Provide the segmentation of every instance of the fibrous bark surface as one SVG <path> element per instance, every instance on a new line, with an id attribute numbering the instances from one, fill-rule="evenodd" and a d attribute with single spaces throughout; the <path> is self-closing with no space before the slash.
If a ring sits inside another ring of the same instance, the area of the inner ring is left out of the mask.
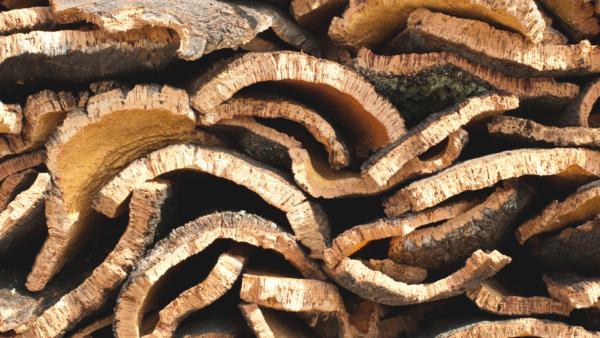
<path id="1" fill-rule="evenodd" d="M 600 279 L 593 277 L 586 277 L 571 273 L 558 273 L 549 273 L 544 275 L 543 279 L 546 284 L 549 293 L 553 298 L 568 304 L 574 308 L 586 308 L 599 305 L 600 297 Z"/>
<path id="2" fill-rule="evenodd" d="M 593 3 L 583 0 L 542 0 L 539 2 L 548 9 L 553 14 L 559 18 L 561 22 L 575 39 L 579 40 L 591 38 L 600 33 L 600 25 L 596 16 L 594 5 Z"/>
<path id="3" fill-rule="evenodd" d="M 571 103 L 564 113 L 560 121 L 563 124 L 571 126 L 592 127 L 600 127 L 600 118 L 597 111 L 594 110 L 594 105 L 600 96 L 600 81 L 598 80 L 593 81 L 583 88 L 581 93 L 574 102 Z"/>
<path id="4" fill-rule="evenodd" d="M 549 337 L 597 337 L 597 333 L 588 331 L 580 326 L 571 326 L 565 323 L 533 318 L 520 318 L 501 321 L 482 321 L 456 328 L 435 336 L 441 338 L 483 337 L 519 337 L 524 336 Z"/>

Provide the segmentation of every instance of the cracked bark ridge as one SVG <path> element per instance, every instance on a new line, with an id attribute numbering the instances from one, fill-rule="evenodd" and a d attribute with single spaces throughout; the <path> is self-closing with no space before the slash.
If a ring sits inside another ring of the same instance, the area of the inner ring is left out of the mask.
<path id="1" fill-rule="evenodd" d="M 600 114 L 593 112 L 594 105 L 600 96 L 600 80 L 594 80 L 584 87 L 577 99 L 570 104 L 559 121 L 561 124 L 569 126 L 594 127 L 600 127 Z"/>
<path id="2" fill-rule="evenodd" d="M 115 2 L 108 0 L 50 0 L 53 10 L 74 20 L 85 20 L 96 24 L 110 32 L 120 32 L 153 26 L 174 30 L 179 37 L 180 43 L 177 53 L 180 58 L 191 61 L 198 59 L 204 55 L 223 48 L 236 48 L 250 41 L 260 33 L 270 29 L 283 41 L 299 49 L 312 54 L 319 54 L 318 45 L 310 35 L 273 7 L 259 2 L 230 2 L 215 0 L 199 2 L 192 0 L 180 0 L 175 3 L 163 0 L 132 0 Z"/>
<path id="3" fill-rule="evenodd" d="M 508 75 L 522 77 L 548 77 L 574 75 L 586 75 L 600 72 L 600 51 L 586 39 L 575 45 L 546 45 L 533 43 L 519 34 L 497 29 L 483 22 L 467 19 L 463 19 L 429 11 L 425 9 L 419 9 L 412 13 L 408 22 L 408 28 L 411 40 L 422 48 L 454 52 L 476 63 L 485 64 Z"/>
<path id="4" fill-rule="evenodd" d="M 418 266 L 429 269 L 446 269 L 451 268 L 462 262 L 478 249 L 491 250 L 498 247 L 512 232 L 515 224 L 522 212 L 529 204 L 534 194 L 534 190 L 525 184 L 517 181 L 508 181 L 499 187 L 480 204 L 440 225 L 416 230 L 403 236 L 392 238 L 388 254 L 390 258 L 399 263 Z"/>
<path id="5" fill-rule="evenodd" d="M 216 137 L 195 130 L 195 116 L 189 105 L 189 98 L 185 92 L 168 86 L 146 85 L 137 85 L 128 92 L 116 89 L 90 98 L 85 109 L 75 109 L 70 112 L 62 124 L 46 144 L 48 159 L 46 163 L 55 184 L 46 205 L 46 215 L 49 235 L 37 258 L 27 283 L 28 288 L 33 291 L 40 291 L 48 281 L 62 266 L 69 255 L 77 251 L 85 243 L 77 237 L 85 234 L 96 218 L 91 205 L 92 200 L 98 191 L 115 175 L 130 162 L 146 153 L 172 143 L 198 141 L 196 142 L 217 143 Z M 83 163 L 76 166 L 72 163 Z"/>
<path id="6" fill-rule="evenodd" d="M 553 14 L 558 17 L 562 26 L 566 28 L 572 37 L 577 40 L 590 39 L 600 33 L 600 25 L 596 16 L 594 5 L 593 3 L 583 0 L 540 0 L 541 4 L 549 10 Z"/>
<path id="7" fill-rule="evenodd" d="M 583 308 L 596 307 L 600 306 L 600 278 L 594 277 L 586 277 L 572 273 L 551 272 L 544 274 L 543 279 L 552 298 L 553 298 L 568 304 L 574 308 L 579 309 Z"/>
<path id="8" fill-rule="evenodd" d="M 101 78 L 139 74 L 145 72 L 151 73 L 163 68 L 176 59 L 175 53 L 177 36 L 166 29 L 147 27 L 142 29 L 111 33 L 100 30 L 80 30 L 34 31 L 24 34 L 16 34 L 0 37 L 0 83 L 7 86 L 1 91 L 8 92 L 45 83 L 55 83 L 59 82 L 76 83 L 88 82 Z M 30 64 L 37 64 L 32 68 Z"/>
<path id="9" fill-rule="evenodd" d="M 63 335 L 70 328 L 86 317 L 101 309 L 115 293 L 125 280 L 129 273 L 148 247 L 154 240 L 157 227 L 165 222 L 161 212 L 172 192 L 171 184 L 165 181 L 159 182 L 147 182 L 134 191 L 130 204 L 129 223 L 114 248 L 100 265 L 78 286 L 64 295 L 55 303 L 50 306 L 33 322 L 27 325 L 27 329 L 22 333 L 22 337 L 37 337 L 44 336 L 51 337 Z"/>
<path id="10" fill-rule="evenodd" d="M 327 151 L 328 155 L 329 164 L 332 168 L 337 170 L 347 166 L 350 162 L 350 154 L 344 142 L 335 130 L 333 126 L 316 111 L 305 105 L 296 101 L 287 99 L 281 97 L 259 96 L 245 97 L 233 98 L 218 106 L 212 111 L 204 115 L 199 118 L 202 124 L 209 125 L 218 124 L 220 121 L 240 116 L 250 116 L 258 118 L 276 119 L 279 118 L 286 119 L 301 124 L 316 140 L 324 146 Z"/>
<path id="11" fill-rule="evenodd" d="M 171 268 L 189 257 L 199 253 L 215 241 L 219 239 L 230 239 L 237 242 L 241 242 L 276 251 L 283 256 L 306 277 L 315 279 L 324 280 L 325 276 L 316 263 L 306 256 L 304 252 L 293 237 L 279 229 L 277 225 L 260 217 L 242 212 L 220 212 L 203 216 L 176 229 L 166 238 L 160 241 L 137 266 L 122 289 L 117 301 L 115 313 L 116 322 L 114 328 L 117 337 L 140 337 L 140 320 L 144 313 L 144 302 L 152 286 Z"/>
<path id="12" fill-rule="evenodd" d="M 552 315 L 569 316 L 572 310 L 570 305 L 564 302 L 550 298 L 538 296 L 526 297 L 514 295 L 507 291 L 496 281 L 493 278 L 482 283 L 475 289 L 467 291 L 466 295 L 470 299 L 481 309 L 487 312 L 501 315 L 516 316 L 547 315 Z"/>
<path id="13" fill-rule="evenodd" d="M 522 244 L 531 238 L 538 235 L 562 229 L 573 223 L 586 221 L 597 215 L 600 205 L 600 181 L 595 181 L 578 188 L 574 193 L 570 195 L 562 201 L 554 200 L 537 215 L 533 217 L 517 228 L 516 233 L 516 238 Z"/>
<path id="14" fill-rule="evenodd" d="M 344 258 L 335 268 L 326 268 L 327 274 L 338 284 L 363 298 L 382 304 L 393 306 L 398 306 L 423 303 L 446 298 L 461 294 L 472 288 L 488 278 L 494 275 L 511 261 L 510 257 L 506 256 L 495 250 L 489 253 L 479 250 L 471 255 L 466 261 L 465 266 L 446 277 L 427 284 L 409 284 L 398 282 L 378 271 L 371 270 L 360 261 L 348 258 Z"/>
<path id="15" fill-rule="evenodd" d="M 596 149 L 600 148 L 600 129 L 596 128 L 582 127 L 558 127 L 543 125 L 532 120 L 508 116 L 498 116 L 491 121 L 488 125 L 488 131 L 491 135 L 520 144 L 533 145 L 539 145 L 563 147 L 582 147 Z"/>
<path id="16" fill-rule="evenodd" d="M 442 112 L 431 115 L 424 121 L 394 142 L 382 149 L 362 165 L 362 173 L 375 181 L 378 185 L 383 186 L 411 159 L 422 154 L 451 134 L 470 122 L 483 119 L 490 116 L 501 114 L 505 111 L 515 109 L 520 105 L 517 97 L 510 95 L 489 94 L 482 96 L 470 98 L 463 102 Z"/>
<path id="17" fill-rule="evenodd" d="M 600 273 L 600 250 L 597 244 L 600 239 L 600 215 L 595 218 L 573 228 L 566 228 L 558 234 L 545 239 L 531 240 L 531 250 L 536 257 L 541 261 L 544 266 L 561 271 L 567 271 L 580 272 L 588 274 L 596 274 Z"/>
<path id="18" fill-rule="evenodd" d="M 453 166 L 435 175 L 413 183 L 400 190 L 385 202 L 385 207 L 392 212 L 398 214 L 409 210 L 418 211 L 435 205 L 447 199 L 466 191 L 482 189 L 493 185 L 502 180 L 521 177 L 526 175 L 547 176 L 555 175 L 573 181 L 589 180 L 600 175 L 600 152 L 579 148 L 556 148 L 550 149 L 526 148 L 497 153 L 469 160 Z"/>
<path id="19" fill-rule="evenodd" d="M 249 53 L 243 56 L 226 61 L 200 77 L 192 87 L 192 106 L 202 115 L 208 114 L 239 91 L 248 86 L 269 81 L 286 88 L 303 97 L 325 105 L 328 109 L 327 113 L 331 120 L 348 130 L 349 139 L 347 141 L 355 146 L 373 150 L 380 148 L 395 140 L 405 132 L 404 122 L 399 113 L 385 98 L 379 95 L 371 84 L 354 71 L 337 63 L 294 52 L 276 52 L 272 53 Z"/>
<path id="20" fill-rule="evenodd" d="M 135 187 L 141 183 L 168 172 L 183 169 L 188 169 L 209 174 L 229 180 L 245 187 L 259 195 L 266 202 L 284 212 L 298 240 L 311 250 L 311 255 L 315 257 L 321 257 L 325 245 L 329 240 L 329 226 L 327 218 L 323 211 L 316 203 L 309 201 L 302 191 L 291 182 L 281 173 L 243 155 L 227 149 L 197 145 L 174 145 L 154 152 L 133 162 L 120 173 L 100 191 L 93 203 L 95 209 L 110 217 L 118 215 L 122 209 L 123 203 Z"/>
<path id="21" fill-rule="evenodd" d="M 329 34 L 334 41 L 353 47 L 375 47 L 391 38 L 405 27 L 411 13 L 421 7 L 456 15 L 480 19 L 521 33 L 525 38 L 535 42 L 541 42 L 546 28 L 546 24 L 542 15 L 534 1 L 528 0 L 509 1 L 505 0 L 463 0 L 448 2 L 441 2 L 433 0 L 404 0 L 396 1 L 368 0 L 366 1 L 350 1 L 350 5 L 341 18 L 334 18 L 329 29 Z"/>
<path id="22" fill-rule="evenodd" d="M 597 337 L 600 333 L 589 331 L 580 326 L 573 326 L 560 322 L 534 318 L 519 318 L 500 321 L 481 321 L 459 327 L 436 335 L 437 338 L 490 337 L 512 337 L 531 336 L 547 338 L 558 337 L 577 337 L 588 338 Z"/>

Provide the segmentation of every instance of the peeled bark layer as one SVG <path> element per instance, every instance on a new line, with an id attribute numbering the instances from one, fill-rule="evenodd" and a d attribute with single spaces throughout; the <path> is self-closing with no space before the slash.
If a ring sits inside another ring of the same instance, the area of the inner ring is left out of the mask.
<path id="1" fill-rule="evenodd" d="M 406 0 L 394 1 L 371 0 L 360 2 L 352 2 L 341 18 L 334 18 L 329 29 L 329 34 L 335 41 L 354 47 L 375 47 L 383 41 L 392 38 L 394 33 L 400 32 L 406 24 L 410 14 L 415 10 L 422 7 L 457 15 L 476 18 L 502 26 L 521 33 L 525 37 L 534 42 L 542 41 L 546 24 L 542 15 L 534 1 L 526 0 L 509 1 L 477 0 L 463 0 L 448 2 L 426 0 L 410 1 Z"/>
<path id="2" fill-rule="evenodd" d="M 0 133 L 7 134 L 17 134 L 21 132 L 22 124 L 22 110 L 20 105 L 16 104 L 7 104 L 0 102 Z"/>
<path id="3" fill-rule="evenodd" d="M 175 3 L 163 0 L 136 0 L 115 2 L 106 0 L 89 1 L 85 0 L 51 0 L 50 2 L 54 11 L 77 20 L 85 20 L 96 24 L 110 32 L 119 32 L 154 26 L 171 29 L 179 35 L 180 44 L 177 52 L 179 57 L 186 60 L 195 60 L 213 51 L 225 48 L 236 48 L 252 40 L 258 33 L 271 29 L 285 42 L 309 53 L 318 53 L 318 47 L 309 35 L 272 7 L 258 2 L 233 3 L 217 0 L 199 2 L 192 0 L 180 0 Z"/>
<path id="4" fill-rule="evenodd" d="M 419 9 L 412 13 L 408 22 L 409 33 L 412 40 L 418 45 L 427 49 L 440 50 L 454 52 L 474 62 L 487 65 L 508 75 L 524 77 L 543 77 L 592 74 L 600 72 L 600 50 L 585 40 L 576 45 L 545 45 L 533 43 L 519 34 L 497 29 L 485 23 L 474 20 L 463 19 L 429 11 L 425 9 Z"/>
<path id="5" fill-rule="evenodd" d="M 70 23 L 70 20 L 63 18 L 52 11 L 50 7 L 30 7 L 0 12 L 0 35 L 6 35 L 31 31 L 36 30 L 56 30 Z"/>
<path id="6" fill-rule="evenodd" d="M 599 213 L 600 203 L 600 181 L 596 181 L 580 187 L 577 190 L 562 201 L 554 200 L 535 217 L 530 219 L 519 227 L 516 232 L 516 238 L 522 244 L 534 236 L 553 231 L 560 230 L 571 224 L 588 220 L 592 218 Z"/>
<path id="7" fill-rule="evenodd" d="M 543 279 L 546 284 L 549 293 L 553 298 L 563 302 L 577 309 L 583 308 L 587 308 L 600 305 L 600 279 L 596 277 L 586 277 L 571 273 L 549 273 L 544 275 Z"/>
<path id="8" fill-rule="evenodd" d="M 593 81 L 583 88 L 581 93 L 574 102 L 569 105 L 561 118 L 560 122 L 565 125 L 571 126 L 590 127 L 595 128 L 600 126 L 600 118 L 598 113 L 594 111 L 594 105 L 600 97 L 600 80 Z"/>
<path id="9" fill-rule="evenodd" d="M 600 33 L 600 25 L 596 16 L 594 5 L 593 3 L 582 0 L 542 0 L 539 2 L 553 14 L 559 18 L 561 22 L 575 39 L 579 40 L 592 38 L 596 35 Z"/>
<path id="10" fill-rule="evenodd" d="M 0 183 L 0 210 L 4 210 L 11 201 L 20 193 L 30 187 L 35 180 L 38 174 L 35 170 L 31 169 L 27 169 L 22 171 L 15 173 L 9 176 Z"/>
<path id="11" fill-rule="evenodd" d="M 490 337 L 512 337 L 533 336 L 546 338 L 559 337 L 581 337 L 588 338 L 597 337 L 599 333 L 589 331 L 580 326 L 571 326 L 565 323 L 533 318 L 520 318 L 501 321 L 482 321 L 467 325 L 436 335 L 436 337 L 443 338 Z"/>
<path id="12" fill-rule="evenodd" d="M 555 175 L 576 181 L 597 177 L 600 173 L 600 153 L 586 149 L 576 148 L 566 148 L 540 149 L 530 148 L 526 149 L 511 150 L 481 157 L 466 161 L 447 169 L 436 175 L 413 183 L 402 189 L 386 201 L 385 205 L 387 209 L 395 213 L 399 213 L 409 210 L 419 211 L 437 204 L 449 198 L 466 191 L 483 189 L 503 180 L 529 175 L 546 176 Z"/>

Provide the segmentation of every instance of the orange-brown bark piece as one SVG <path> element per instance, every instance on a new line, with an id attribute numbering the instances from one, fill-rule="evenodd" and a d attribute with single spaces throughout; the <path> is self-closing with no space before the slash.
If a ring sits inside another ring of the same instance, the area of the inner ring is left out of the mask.
<path id="1" fill-rule="evenodd" d="M 188 169 L 209 174 L 229 180 L 243 186 L 256 193 L 268 203 L 285 212 L 289 222 L 298 240 L 310 249 L 313 256 L 320 257 L 329 237 L 329 226 L 326 216 L 320 207 L 313 202 L 308 200 L 301 190 L 280 173 L 262 164 L 233 151 L 221 148 L 189 145 L 174 145 L 154 152 L 145 157 L 133 162 L 103 188 L 93 202 L 94 208 L 108 216 L 113 217 L 119 214 L 125 201 L 133 188 L 141 183 L 165 173 L 183 169 Z"/>
<path id="2" fill-rule="evenodd" d="M 483 22 L 467 19 L 463 19 L 429 11 L 425 9 L 419 9 L 412 13 L 408 22 L 409 33 L 412 41 L 427 49 L 442 50 L 454 52 L 476 63 L 488 65 L 508 75 L 526 77 L 544 77 L 591 74 L 600 72 L 600 50 L 585 40 L 575 45 L 550 45 L 536 44 L 528 40 L 519 34 L 497 29 Z"/>
<path id="3" fill-rule="evenodd" d="M 516 238 L 522 244 L 532 237 L 540 234 L 559 230 L 571 224 L 588 220 L 592 218 L 600 212 L 600 181 L 595 181 L 578 188 L 574 193 L 570 195 L 562 201 L 554 200 L 537 215 L 533 217 L 521 225 L 516 231 Z"/>
<path id="4" fill-rule="evenodd" d="M 290 7 L 291 11 L 296 21 L 303 25 L 316 29 L 326 28 L 329 24 L 333 16 L 342 11 L 344 7 L 348 4 L 348 0 L 291 0 Z"/>
<path id="5" fill-rule="evenodd" d="M 543 278 L 549 293 L 555 299 L 564 302 L 577 309 L 590 307 L 600 305 L 600 278 L 594 277 L 586 277 L 572 273 L 564 273 L 555 272 L 551 273 L 546 273 Z"/>
<path id="6" fill-rule="evenodd" d="M 177 265 L 187 258 L 200 252 L 219 239 L 229 239 L 276 251 L 282 255 L 306 277 L 323 280 L 325 276 L 316 263 L 308 258 L 292 236 L 280 230 L 277 225 L 260 217 L 242 212 L 221 212 L 203 216 L 176 229 L 166 238 L 157 244 L 138 265 L 130 277 L 129 281 L 122 290 L 118 299 L 115 314 L 115 333 L 117 337 L 141 337 L 140 326 L 140 320 L 144 313 L 144 300 L 155 284 L 170 268 Z"/>
<path id="7" fill-rule="evenodd" d="M 594 106 L 600 95 L 600 80 L 594 80 L 582 89 L 581 93 L 574 102 L 569 105 L 561 118 L 559 122 L 565 125 L 572 126 L 590 127 L 595 128 L 600 127 L 600 114 L 594 110 Z"/>
<path id="8" fill-rule="evenodd" d="M 112 325 L 114 318 L 113 314 L 105 317 L 95 320 L 91 323 L 81 328 L 72 334 L 69 338 L 88 338 L 93 337 L 94 333 L 107 327 Z"/>
<path id="9" fill-rule="evenodd" d="M 435 205 L 449 198 L 466 191 L 482 189 L 493 185 L 502 180 L 528 175 L 545 176 L 555 175 L 570 180 L 576 181 L 587 180 L 600 175 L 600 152 L 578 148 L 561 148 L 547 149 L 527 148 L 501 152 L 469 160 L 449 168 L 435 175 L 413 183 L 402 189 L 386 201 L 385 205 L 389 212 L 398 214 L 408 210 L 418 211 Z"/>
<path id="10" fill-rule="evenodd" d="M 20 172 L 18 172 L 9 176 L 0 183 L 0 210 L 4 210 L 7 206 L 16 196 L 18 194 L 30 187 L 34 181 L 37 175 L 36 171 L 31 169 L 27 169 Z"/>
<path id="11" fill-rule="evenodd" d="M 137 0 L 116 2 L 104 0 L 89 1 L 85 0 L 50 0 L 53 10 L 58 13 L 76 19 L 90 21 L 111 32 L 118 32 L 151 26 L 173 29 L 179 37 L 180 43 L 178 51 L 179 57 L 186 60 L 195 60 L 213 51 L 225 48 L 236 48 L 252 40 L 259 33 L 270 29 L 288 44 L 310 53 L 318 53 L 318 47 L 312 37 L 274 8 L 260 2 L 233 3 L 217 0 L 199 2 L 192 0 L 179 0 L 175 3 L 163 0 Z"/>
<path id="12" fill-rule="evenodd" d="M 21 132 L 22 124 L 22 110 L 20 104 L 7 104 L 0 102 L 0 133 L 9 134 L 17 134 Z"/>
<path id="13" fill-rule="evenodd" d="M 481 309 L 487 312 L 501 315 L 518 316 L 543 315 L 556 315 L 567 316 L 572 312 L 572 307 L 568 304 L 551 298 L 538 296 L 526 297 L 514 295 L 506 291 L 499 283 L 491 278 L 472 290 L 467 291 L 466 295 Z"/>
<path id="14" fill-rule="evenodd" d="M 192 141 L 213 144 L 219 143 L 215 136 L 195 130 L 195 116 L 189 105 L 189 98 L 184 91 L 167 86 L 147 85 L 138 85 L 128 92 L 116 89 L 90 98 L 85 109 L 73 109 L 46 145 L 48 155 L 47 166 L 52 176 L 55 185 L 46 205 L 46 215 L 49 235 L 37 258 L 26 286 L 31 290 L 41 290 L 47 282 L 61 267 L 66 261 L 68 256 L 86 243 L 78 238 L 88 230 L 96 217 L 91 206 L 91 201 L 99 190 L 128 163 L 149 152 L 173 143 Z"/>
<path id="15" fill-rule="evenodd" d="M 243 88 L 259 83 L 272 82 L 292 92 L 313 104 L 325 107 L 332 122 L 338 123 L 348 131 L 349 138 L 346 142 L 372 150 L 375 150 L 386 145 L 395 140 L 404 133 L 404 122 L 397 110 L 383 97 L 376 93 L 372 85 L 355 72 L 337 63 L 294 52 L 276 52 L 272 53 L 251 53 L 223 62 L 197 80 L 192 89 L 192 106 L 202 115 L 208 114 Z"/>
<path id="16" fill-rule="evenodd" d="M 600 25 L 595 14 L 594 4 L 591 2 L 583 0 L 540 0 L 541 3 L 551 12 L 560 19 L 560 21 L 576 40 L 589 39 L 600 33 Z"/>
<path id="17" fill-rule="evenodd" d="M 28 169 L 33 168 L 42 164 L 46 161 L 46 152 L 41 150 L 22 154 L 2 160 L 0 163 L 0 180 L 3 180 L 9 176 L 15 173 Z"/>
<path id="18" fill-rule="evenodd" d="M 590 338 L 600 336 L 600 333 L 588 331 L 580 326 L 571 326 L 561 322 L 532 318 L 519 318 L 501 321 L 481 321 L 456 328 L 436 335 L 439 338 L 456 338 L 479 337 L 523 337 L 532 336 L 545 338 L 564 337 L 573 337 Z"/>
<path id="19" fill-rule="evenodd" d="M 327 274 L 338 284 L 360 296 L 378 303 L 395 306 L 415 304 L 447 298 L 464 293 L 469 288 L 494 275 L 511 261 L 510 257 L 504 255 L 497 251 L 487 253 L 478 249 L 466 262 L 465 266 L 446 277 L 427 284 L 408 284 L 395 281 L 390 277 L 378 271 L 371 270 L 358 260 L 345 258 L 334 268 L 326 268 Z"/>
<path id="20" fill-rule="evenodd" d="M 519 103 L 517 97 L 510 95 L 489 94 L 482 96 L 470 98 L 454 107 L 447 110 L 430 116 L 424 121 L 391 144 L 387 146 L 372 157 L 362 167 L 362 172 L 381 186 L 384 186 L 408 161 L 422 154 L 451 134 L 470 122 L 483 119 L 518 107 Z"/>
<path id="21" fill-rule="evenodd" d="M 28 8 L 17 9 L 1 12 L 0 13 L 0 35 L 5 35 L 36 30 L 53 30 L 71 22 L 67 19 L 61 17 L 53 12 L 50 7 L 30 7 Z"/>
<path id="22" fill-rule="evenodd" d="M 418 8 L 423 7 L 460 16 L 475 18 L 503 26 L 520 33 L 526 38 L 534 42 L 541 42 L 546 25 L 544 19 L 535 2 L 530 0 L 519 0 L 515 1 L 501 0 L 461 0 L 448 2 L 431 0 L 403 0 L 395 1 L 373 0 L 365 1 L 350 1 L 350 5 L 341 18 L 334 18 L 329 29 L 329 34 L 335 41 L 354 47 L 376 47 L 381 43 L 390 39 L 405 27 L 410 14 Z"/>
<path id="23" fill-rule="evenodd" d="M 402 282 L 409 284 L 415 284 L 423 282 L 427 277 L 427 270 L 418 266 L 405 265 L 399 264 L 390 259 L 376 260 L 378 259 L 371 259 L 367 260 L 363 260 L 363 264 L 372 270 L 376 270 L 381 272 L 395 280 L 395 281 Z"/>

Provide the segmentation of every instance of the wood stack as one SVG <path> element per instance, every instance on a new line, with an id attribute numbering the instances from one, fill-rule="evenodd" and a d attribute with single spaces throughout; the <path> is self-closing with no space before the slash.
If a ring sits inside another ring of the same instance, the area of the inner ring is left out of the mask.
<path id="1" fill-rule="evenodd" d="M 600 0 L 251 0 L 1 0 L 0 19 L 0 337 L 382 337 L 600 337 L 600 105 L 600 20 Z"/>

